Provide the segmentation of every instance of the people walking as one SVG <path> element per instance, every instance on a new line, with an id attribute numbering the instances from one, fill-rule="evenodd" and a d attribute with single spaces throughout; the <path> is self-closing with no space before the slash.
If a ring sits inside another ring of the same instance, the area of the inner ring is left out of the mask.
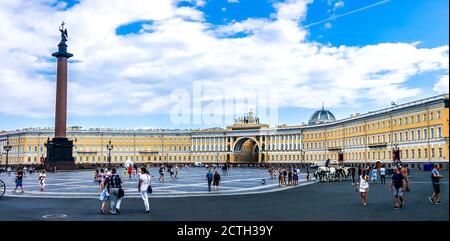
<path id="1" fill-rule="evenodd" d="M 367 174 L 366 176 L 366 171 L 362 169 L 359 183 L 359 190 L 362 201 L 362 205 L 365 206 L 367 205 L 367 194 L 369 190 L 369 181 L 368 183 L 369 178 Z"/>
<path id="2" fill-rule="evenodd" d="M 213 178 L 213 186 L 216 191 L 218 191 L 219 190 L 219 186 L 221 177 L 218 171 L 219 170 L 215 170 L 215 172 Z"/>
<path id="3" fill-rule="evenodd" d="M 132 175 L 133 169 L 131 165 L 129 165 L 127 169 L 128 169 L 128 178 L 131 179 Z"/>
<path id="4" fill-rule="evenodd" d="M 281 166 L 278 170 L 278 175 L 279 185 L 280 187 L 283 186 L 284 182 L 283 177 L 283 172 L 281 168 Z"/>
<path id="5" fill-rule="evenodd" d="M 405 191 L 408 192 L 410 191 L 409 186 L 408 174 L 408 170 L 406 166 L 407 165 L 403 165 L 402 169 L 401 167 L 401 172 L 405 180 Z"/>
<path id="6" fill-rule="evenodd" d="M 141 196 L 141 197 L 143 200 L 145 209 L 145 213 L 150 213 L 150 210 L 148 197 L 149 191 L 149 187 L 151 184 L 151 177 L 148 172 L 148 171 L 145 167 L 141 167 L 141 173 L 139 178 L 138 187 L 138 192 L 140 192 Z"/>
<path id="7" fill-rule="evenodd" d="M 22 169 L 19 168 L 15 173 L 15 181 L 16 185 L 14 190 L 12 191 L 14 194 L 19 186 L 21 189 L 21 193 L 24 193 L 23 184 L 23 173 Z"/>
<path id="8" fill-rule="evenodd" d="M 395 203 L 394 209 L 398 209 L 402 208 L 404 204 L 403 193 L 403 189 L 406 185 L 406 183 L 405 179 L 403 175 L 400 171 L 400 167 L 396 167 L 395 169 L 394 167 L 394 173 L 392 177 L 392 181 L 390 185 L 388 190 L 391 191 L 393 186 L 394 187 L 393 191 L 394 199 L 394 205 Z"/>
<path id="9" fill-rule="evenodd" d="M 298 185 L 298 181 L 299 169 L 298 169 L 294 167 L 293 172 L 293 185 Z"/>
<path id="10" fill-rule="evenodd" d="M 440 199 L 440 179 L 444 177 L 439 173 L 440 167 L 440 165 L 438 164 L 434 164 L 434 168 L 432 171 L 431 176 L 431 180 L 433 187 L 434 192 L 433 193 L 429 198 L 430 202 L 431 202 L 434 204 L 439 205 L 441 204 Z"/>
<path id="11" fill-rule="evenodd" d="M 172 165 L 170 165 L 168 169 L 171 179 L 174 179 L 174 169 Z"/>
<path id="12" fill-rule="evenodd" d="M 102 186 L 105 180 L 106 176 L 106 175 L 103 168 L 99 171 L 97 178 L 99 185 L 99 189 L 102 190 L 103 188 L 103 186 Z"/>
<path id="13" fill-rule="evenodd" d="M 373 166 L 371 173 L 371 182 L 376 183 L 377 183 L 377 178 L 378 180 L 377 174 L 378 176 L 378 170 L 374 167 Z"/>
<path id="14" fill-rule="evenodd" d="M 119 189 L 121 188 L 122 182 L 121 177 L 117 174 L 117 170 L 114 166 L 111 171 L 111 175 L 107 179 L 107 186 L 109 195 L 110 205 L 110 210 L 111 214 L 117 214 L 116 207 L 118 196 Z"/>
<path id="15" fill-rule="evenodd" d="M 206 175 L 206 178 L 208 186 L 208 190 L 210 193 L 211 189 L 211 185 L 213 181 L 213 176 L 214 176 L 211 169 L 209 169 Z"/>
<path id="16" fill-rule="evenodd" d="M 293 173 L 291 167 L 289 167 L 288 172 L 288 184 L 289 186 L 293 185 Z"/>
<path id="17" fill-rule="evenodd" d="M 106 204 L 109 199 L 109 193 L 107 191 L 107 178 L 106 178 L 102 181 L 104 182 L 100 182 L 100 194 L 99 199 L 101 202 L 101 207 L 100 212 L 101 214 L 105 214 Z"/>
<path id="18" fill-rule="evenodd" d="M 175 179 L 177 179 L 179 173 L 179 169 L 178 165 L 175 165 Z"/>
<path id="19" fill-rule="evenodd" d="M 307 164 L 306 169 L 306 178 L 309 182 L 310 178 L 309 165 L 310 164 Z"/>
<path id="20" fill-rule="evenodd" d="M 164 168 L 161 164 L 159 171 L 160 177 L 159 176 L 159 181 L 164 181 Z"/>
<path id="21" fill-rule="evenodd" d="M 385 183 L 385 180 L 386 170 L 384 166 L 384 164 L 383 164 L 380 169 L 379 171 L 380 173 L 380 181 L 381 183 Z"/>
<path id="22" fill-rule="evenodd" d="M 39 175 L 38 182 L 39 180 L 40 191 L 44 191 L 46 176 L 46 171 L 44 170 L 42 170 Z"/>
<path id="23" fill-rule="evenodd" d="M 355 181 L 356 169 L 355 167 L 351 167 L 350 170 L 350 172 L 352 180 L 352 185 L 355 185 Z"/>
<path id="24" fill-rule="evenodd" d="M 288 174 L 286 169 L 284 167 L 283 169 L 283 174 L 282 172 L 283 176 L 283 185 L 285 185 L 286 187 L 287 183 L 287 174 Z"/>

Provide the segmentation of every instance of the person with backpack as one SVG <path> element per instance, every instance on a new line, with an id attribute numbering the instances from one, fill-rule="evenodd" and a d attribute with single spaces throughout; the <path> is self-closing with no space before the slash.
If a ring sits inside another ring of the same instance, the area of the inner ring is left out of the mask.
<path id="1" fill-rule="evenodd" d="M 114 215 L 118 213 L 117 212 L 116 205 L 119 198 L 119 189 L 121 189 L 122 185 L 122 181 L 120 177 L 117 173 L 117 170 L 114 166 L 111 171 L 111 176 L 107 177 L 107 179 L 105 179 L 107 183 L 107 189 L 109 194 L 110 206 L 110 213 Z"/>
<path id="2" fill-rule="evenodd" d="M 209 169 L 206 175 L 206 179 L 208 184 L 208 190 L 210 193 L 211 189 L 211 185 L 213 181 L 213 174 L 211 170 L 212 169 Z"/>
<path id="3" fill-rule="evenodd" d="M 142 198 L 144 203 L 145 209 L 146 210 L 145 213 L 150 213 L 149 202 L 148 198 L 148 194 L 152 192 L 151 189 L 151 177 L 149 174 L 149 173 L 145 167 L 141 167 L 141 173 L 139 178 L 138 187 L 138 192 L 140 192 Z"/>

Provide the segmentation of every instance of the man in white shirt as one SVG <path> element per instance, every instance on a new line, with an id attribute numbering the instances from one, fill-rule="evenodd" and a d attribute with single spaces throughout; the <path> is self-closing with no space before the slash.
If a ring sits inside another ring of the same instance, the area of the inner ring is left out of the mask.
<path id="1" fill-rule="evenodd" d="M 385 180 L 386 170 L 383 164 L 382 167 L 379 169 L 380 173 L 380 177 L 381 183 L 385 183 Z"/>

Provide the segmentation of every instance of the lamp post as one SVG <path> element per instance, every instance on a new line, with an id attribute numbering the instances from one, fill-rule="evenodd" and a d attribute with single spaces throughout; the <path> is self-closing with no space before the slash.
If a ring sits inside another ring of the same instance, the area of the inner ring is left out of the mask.
<path id="1" fill-rule="evenodd" d="M 219 166 L 219 157 L 220 153 L 218 152 L 215 154 L 217 155 L 216 159 L 217 163 L 217 166 Z"/>
<path id="2" fill-rule="evenodd" d="M 111 169 L 111 152 L 113 148 L 113 146 L 111 142 L 111 141 L 110 139 L 107 145 L 108 155 L 108 168 Z"/>
<path id="3" fill-rule="evenodd" d="M 6 167 L 8 167 L 8 161 L 9 155 L 9 151 L 11 151 L 12 147 L 9 143 L 9 136 L 7 136 L 7 141 L 6 145 L 3 146 L 3 148 L 6 152 Z"/>

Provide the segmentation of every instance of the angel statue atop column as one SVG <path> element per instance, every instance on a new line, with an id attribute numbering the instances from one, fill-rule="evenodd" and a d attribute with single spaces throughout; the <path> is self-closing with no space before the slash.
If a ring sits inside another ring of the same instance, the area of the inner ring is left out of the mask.
<path id="1" fill-rule="evenodd" d="M 59 28 L 59 29 L 61 33 L 61 42 L 67 42 L 68 34 L 67 29 L 64 28 L 65 23 L 63 21 L 61 25 Z"/>

